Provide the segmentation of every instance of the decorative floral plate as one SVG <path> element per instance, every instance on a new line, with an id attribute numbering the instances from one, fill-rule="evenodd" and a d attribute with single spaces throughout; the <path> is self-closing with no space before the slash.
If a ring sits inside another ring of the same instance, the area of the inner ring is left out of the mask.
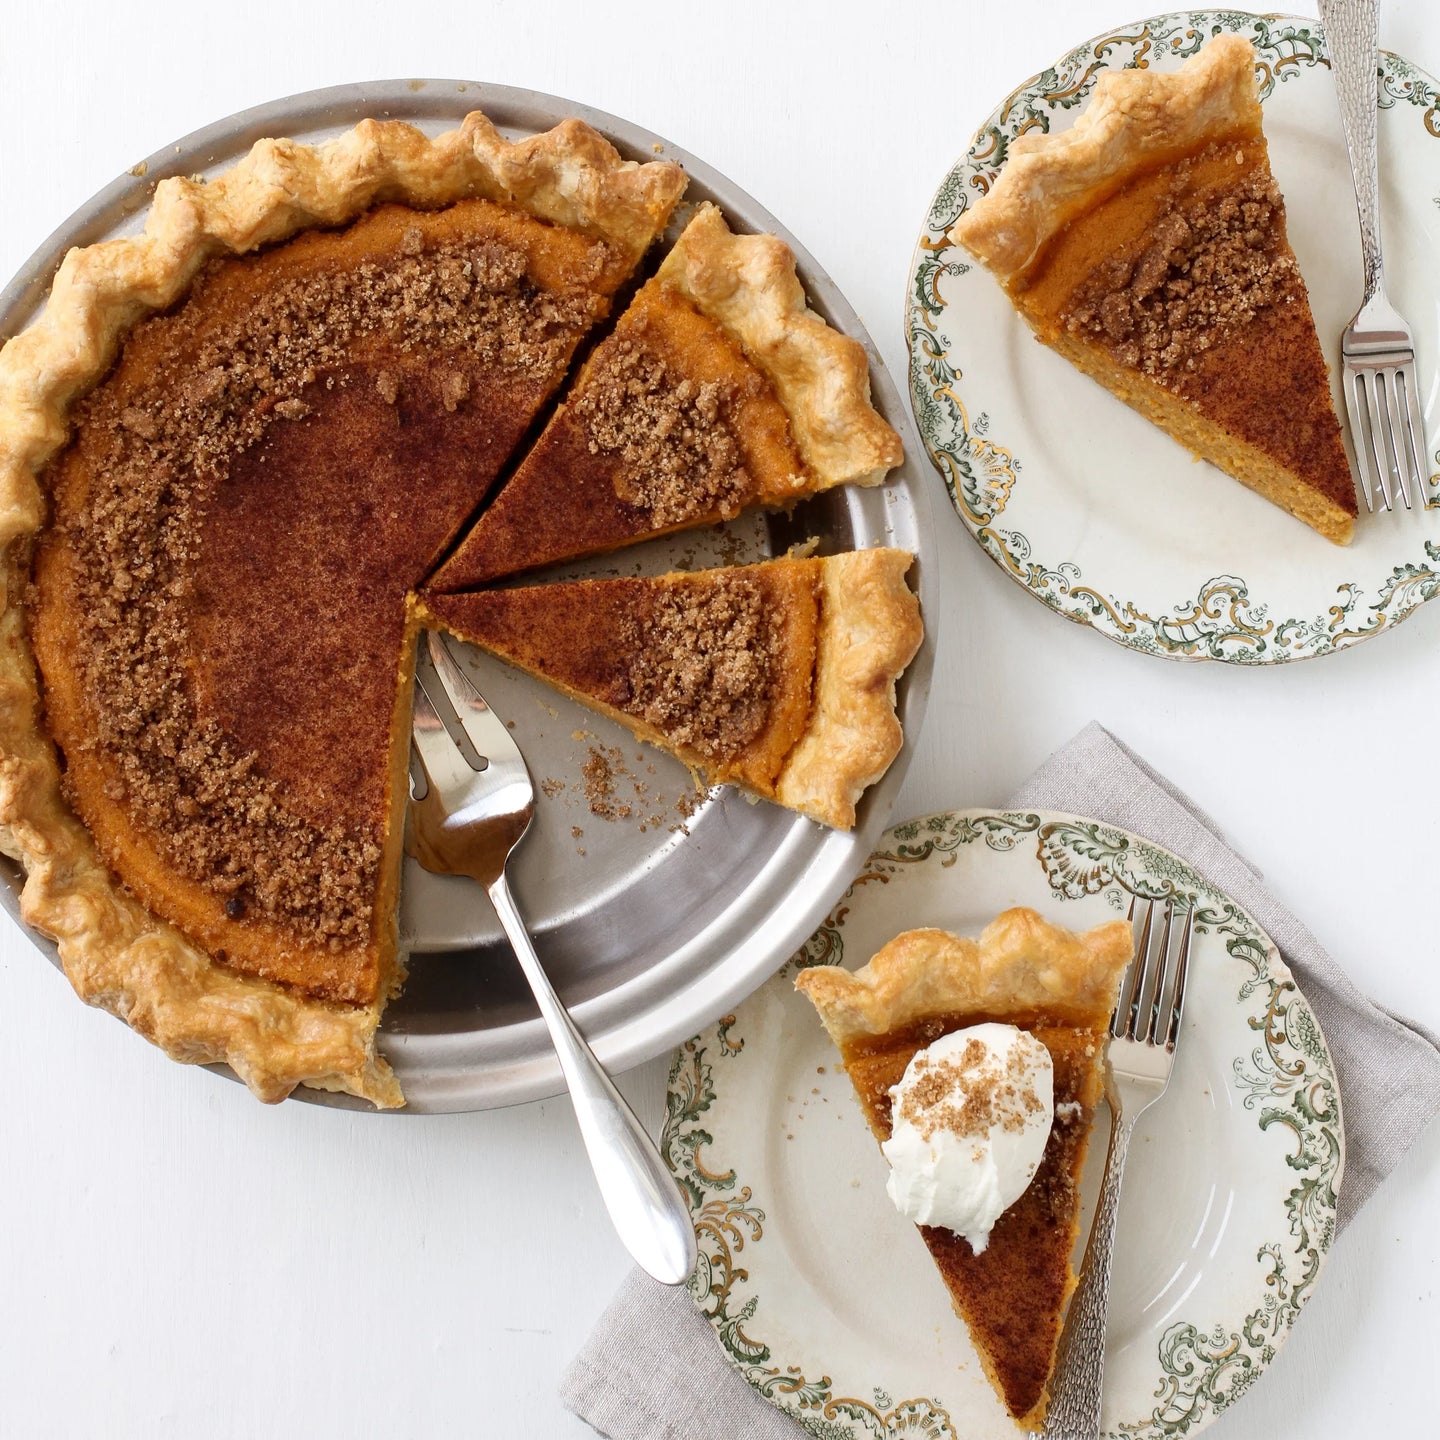
<path id="1" fill-rule="evenodd" d="M 792 987 L 798 969 L 813 964 L 859 965 L 900 930 L 931 924 L 975 935 L 1000 910 L 1022 903 L 1075 930 L 1124 914 L 1132 896 L 1169 897 L 1198 908 L 1186 1018 L 1168 1093 L 1137 1121 L 1123 1193 L 1108 1331 L 1104 1431 L 1114 1438 L 1189 1436 L 1236 1402 L 1267 1368 L 1315 1285 L 1333 1237 L 1344 1140 L 1335 1074 L 1316 1018 L 1275 949 L 1250 916 L 1167 850 L 1103 823 L 1055 814 L 959 811 L 895 826 L 830 917 L 786 967 L 733 1014 L 677 1051 L 670 1079 L 663 1147 L 692 1204 L 702 1256 L 690 1289 L 733 1364 L 759 1393 L 824 1440 L 870 1440 L 911 1435 L 929 1440 L 1014 1440 L 1015 1428 L 994 1394 L 923 1244 L 885 1196 L 886 1168 L 815 1012 Z M 1101 1126 L 1084 1179 L 1086 1231 L 1106 1147 Z"/>
<path id="2" fill-rule="evenodd" d="M 1360 517 L 1353 545 L 1338 547 L 1191 454 L 1034 339 L 992 276 L 944 237 L 959 214 L 987 191 L 1021 132 L 1068 128 L 1107 68 L 1175 68 L 1215 33 L 1237 32 L 1255 44 L 1272 166 L 1287 201 L 1289 234 L 1305 277 L 1343 421 L 1338 375 L 1340 333 L 1360 302 L 1361 266 L 1354 198 L 1322 28 L 1315 19 L 1191 10 L 1134 23 L 1078 47 L 1012 93 L 986 121 L 937 192 L 914 256 L 906 305 L 912 401 L 920 431 L 963 522 L 992 559 L 1049 608 L 1135 650 L 1176 659 L 1272 663 L 1331 653 L 1392 627 L 1440 589 L 1440 508 Z M 1440 270 L 1440 96 L 1435 81 L 1408 61 L 1382 53 L 1379 95 L 1380 202 L 1388 288 L 1414 327 L 1432 470 L 1440 470 Z"/>

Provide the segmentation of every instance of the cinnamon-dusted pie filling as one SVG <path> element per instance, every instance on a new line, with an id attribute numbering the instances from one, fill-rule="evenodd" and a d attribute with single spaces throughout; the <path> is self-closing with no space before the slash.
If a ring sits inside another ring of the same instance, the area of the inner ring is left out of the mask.
<path id="1" fill-rule="evenodd" d="M 178 310 L 143 322 L 127 339 L 120 365 L 76 410 L 77 437 L 48 475 L 56 516 L 37 558 L 33 635 L 50 697 L 48 720 L 69 761 L 66 791 L 115 870 L 151 908 L 204 941 L 228 965 L 329 999 L 367 1005 L 393 977 L 387 903 L 398 835 L 390 807 L 393 737 L 409 592 L 477 505 L 626 268 L 603 242 L 476 199 L 433 214 L 386 206 L 342 232 L 309 234 L 260 256 L 212 261 Z"/>
<path id="2" fill-rule="evenodd" d="M 1104 1040 L 1121 975 L 1132 954 L 1130 927 L 1120 920 L 1078 935 L 1049 924 L 1033 911 L 1018 909 L 1003 912 L 976 940 L 924 928 L 899 935 L 856 972 L 820 965 L 802 971 L 796 985 L 814 1003 L 844 1062 L 866 1120 L 880 1143 L 891 1137 L 892 1092 L 914 1056 L 943 1035 L 994 1021 L 1024 1029 L 1047 1047 L 1053 1064 L 1054 1122 L 1039 1167 L 1025 1192 L 1001 1214 L 980 1254 L 963 1237 L 941 1227 L 917 1226 L 1000 1400 L 1022 1431 L 1043 1427 L 1065 1308 L 1077 1281 L 1070 1265 L 1080 1219 L 1079 1183 L 1103 1083 Z"/>
<path id="3" fill-rule="evenodd" d="M 1068 132 L 1021 137 L 991 191 L 962 215 L 949 234 L 991 268 L 1037 336 L 1192 450 L 1336 542 L 1348 542 L 1357 512 L 1354 488 L 1306 290 L 1287 233 L 1284 203 L 1270 168 L 1255 85 L 1253 48 L 1238 36 L 1218 36 L 1176 72 L 1128 71 L 1102 74 L 1089 107 Z"/>

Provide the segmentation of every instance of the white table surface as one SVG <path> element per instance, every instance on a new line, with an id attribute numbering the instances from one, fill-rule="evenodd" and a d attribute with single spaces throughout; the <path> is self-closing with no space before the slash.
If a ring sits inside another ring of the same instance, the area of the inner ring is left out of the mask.
<path id="1" fill-rule="evenodd" d="M 0 1436 L 41 1437 L 530 1435 L 572 1440 L 592 1434 L 555 1400 L 555 1382 L 627 1267 L 592 1188 L 566 1100 L 471 1116 L 385 1119 L 294 1104 L 265 1109 L 238 1086 L 172 1063 L 105 1014 L 85 1009 L 14 925 L 0 928 L 0 1288 Z M 779 214 L 830 272 L 868 324 L 893 375 L 904 375 L 900 309 L 910 250 L 934 187 L 996 98 L 1073 43 L 1146 9 L 1134 0 L 831 4 L 590 5 L 549 0 L 142 5 L 9 1 L 0 42 L 0 273 L 11 274 L 63 217 L 138 158 L 206 122 L 267 99 L 344 80 L 447 75 L 538 88 L 630 117 L 705 158 Z M 1440 710 L 1440 602 L 1388 636 L 1322 662 L 1257 673 L 1140 658 L 1047 613 L 978 555 L 935 482 L 944 632 L 929 715 L 896 814 L 996 801 L 1091 717 L 1106 723 L 1203 804 L 1361 984 L 1384 1003 L 1440 1026 L 1432 861 L 1439 789 L 1433 727 Z M 1217 1436 L 1435 1436 L 1440 1127 L 1433 1127 L 1339 1245 L 1290 1345 Z M 1382 42 L 1440 72 L 1440 12 L 1420 0 L 1395 0 L 1382 20 Z M 657 1059 L 621 1080 L 643 1117 L 658 1123 L 666 1062 Z"/>

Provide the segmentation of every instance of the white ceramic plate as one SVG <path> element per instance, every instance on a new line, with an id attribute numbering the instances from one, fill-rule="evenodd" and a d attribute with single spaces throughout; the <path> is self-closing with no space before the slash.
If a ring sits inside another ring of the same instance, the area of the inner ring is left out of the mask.
<path id="1" fill-rule="evenodd" d="M 1322 29 L 1314 19 L 1191 10 L 1134 23 L 1078 47 L 1008 96 L 984 124 L 936 194 L 912 263 L 906 310 L 912 401 L 923 438 L 962 520 L 990 557 L 1048 607 L 1131 648 L 1169 658 L 1271 663 L 1331 653 L 1395 625 L 1440 588 L 1440 510 L 1360 517 L 1353 545 L 1339 548 L 1190 453 L 1034 339 L 991 275 L 945 239 L 946 231 L 1003 168 L 1010 140 L 1026 130 L 1068 128 L 1104 70 L 1142 66 L 1173 70 L 1215 32 L 1237 32 L 1256 45 L 1271 163 L 1287 202 L 1289 233 L 1307 283 L 1341 418 L 1339 337 L 1360 299 L 1361 266 L 1354 199 Z M 1440 273 L 1440 100 L 1434 80 L 1403 59 L 1383 54 L 1379 95 L 1380 203 L 1389 292 L 1413 326 L 1432 471 L 1440 468 Z"/>
<path id="2" fill-rule="evenodd" d="M 895 827 L 824 925 L 784 969 L 739 1009 L 677 1051 L 670 1081 L 664 1150 L 690 1197 L 703 1256 L 691 1289 L 733 1364 L 759 1393 L 827 1440 L 901 1436 L 1012 1440 L 1017 1432 L 991 1388 L 922 1242 L 885 1196 L 885 1166 L 816 1014 L 792 986 L 799 967 L 823 962 L 857 967 L 899 931 L 927 924 L 975 934 L 1003 908 L 1024 904 L 1075 930 L 1124 914 L 1132 896 L 1175 897 L 1198 908 L 1185 1024 L 1168 1093 L 1137 1121 L 1122 1199 L 1107 1343 L 1104 1430 L 1113 1437 L 1189 1436 L 1234 1402 L 1266 1369 L 1315 1285 L 1333 1236 L 1344 1139 L 1335 1074 L 1318 1023 L 1271 942 L 1250 916 L 1168 851 L 1111 826 L 1060 814 L 942 813 Z M 1103 1129 L 1092 1145 L 1085 1178 L 1086 1230 L 1105 1150 Z"/>

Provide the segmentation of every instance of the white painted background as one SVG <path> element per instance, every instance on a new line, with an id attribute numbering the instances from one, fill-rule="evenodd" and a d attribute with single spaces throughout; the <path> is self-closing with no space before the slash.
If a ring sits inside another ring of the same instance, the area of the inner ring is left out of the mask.
<path id="1" fill-rule="evenodd" d="M 174 1065 L 107 1016 L 84 1009 L 16 928 L 0 921 L 0 1438 L 522 1436 L 576 1440 L 591 1433 L 557 1405 L 554 1383 L 627 1267 L 593 1194 L 565 1100 L 470 1117 L 376 1118 L 293 1104 L 266 1110 L 235 1085 Z M 998 96 L 1087 35 L 1138 16 L 1144 0 L 790 4 L 604 5 L 545 0 L 144 5 L 3 0 L 0 28 L 0 273 L 11 274 L 59 221 L 114 176 L 168 141 L 243 106 L 329 83 L 392 76 L 457 77 L 536 87 L 633 118 L 722 169 L 789 224 L 855 304 L 896 376 L 903 374 L 900 308 L 910 249 L 934 186 Z M 1216 815 L 1275 888 L 1377 999 L 1440 1026 L 1433 859 L 1440 788 L 1433 729 L 1440 710 L 1440 605 L 1354 653 L 1267 673 L 1171 665 L 1127 653 L 1048 614 L 983 559 L 946 508 L 935 483 L 945 627 L 935 691 L 899 812 L 996 801 L 1088 719 L 1102 719 Z M 1288 1349 L 1216 1435 L 1266 1437 L 1435 1436 L 1440 1127 L 1433 1128 L 1340 1245 Z M 1381 22 L 1383 42 L 1440 72 L 1440 13 L 1423 0 L 1395 0 Z M 665 1065 L 654 1061 L 621 1081 L 644 1117 L 658 1120 Z"/>

